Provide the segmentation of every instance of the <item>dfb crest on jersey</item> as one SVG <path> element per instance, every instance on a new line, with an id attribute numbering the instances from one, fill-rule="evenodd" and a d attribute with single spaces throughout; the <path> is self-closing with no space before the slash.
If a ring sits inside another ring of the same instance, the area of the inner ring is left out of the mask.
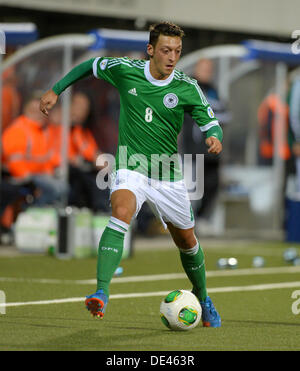
<path id="1" fill-rule="evenodd" d="M 178 103 L 178 97 L 173 93 L 169 93 L 164 96 L 163 101 L 164 105 L 168 108 L 175 108 Z"/>

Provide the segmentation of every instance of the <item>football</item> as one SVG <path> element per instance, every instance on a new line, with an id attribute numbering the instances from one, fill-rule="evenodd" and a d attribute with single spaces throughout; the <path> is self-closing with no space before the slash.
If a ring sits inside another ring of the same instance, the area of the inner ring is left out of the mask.
<path id="1" fill-rule="evenodd" d="M 190 330 L 194 328 L 198 325 L 201 318 L 202 311 L 201 306 L 196 296 L 192 292 L 185 290 L 179 289 L 181 290 L 175 290 L 169 293 L 162 301 L 160 307 L 160 313 L 161 319 L 164 325 L 170 329 L 179 331 Z"/>

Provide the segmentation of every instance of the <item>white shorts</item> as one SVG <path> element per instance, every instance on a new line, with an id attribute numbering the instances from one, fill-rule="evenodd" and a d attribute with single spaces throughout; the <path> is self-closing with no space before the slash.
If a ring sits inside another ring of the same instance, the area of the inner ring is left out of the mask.
<path id="1" fill-rule="evenodd" d="M 120 169 L 111 176 L 111 189 L 110 194 L 117 190 L 123 189 L 127 189 L 133 192 L 136 197 L 136 210 L 134 216 L 135 218 L 137 216 L 144 202 L 146 201 L 156 217 L 158 217 L 162 223 L 165 229 L 167 229 L 166 222 L 169 222 L 176 227 L 182 229 L 187 229 L 192 228 L 195 226 L 193 213 L 187 190 L 185 186 L 184 180 L 174 182 L 160 181 L 149 178 L 138 172 L 126 169 Z"/>

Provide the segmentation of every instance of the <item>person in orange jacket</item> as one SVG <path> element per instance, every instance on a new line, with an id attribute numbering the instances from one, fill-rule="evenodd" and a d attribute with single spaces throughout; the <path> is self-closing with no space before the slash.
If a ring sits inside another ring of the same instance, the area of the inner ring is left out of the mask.
<path id="1" fill-rule="evenodd" d="M 93 119 L 91 98 L 85 92 L 75 92 L 72 98 L 71 109 L 71 127 L 69 139 L 70 140 L 69 147 L 69 169 L 70 197 L 70 204 L 79 207 L 87 207 L 91 209 L 95 212 L 108 210 L 109 197 L 108 190 L 101 190 L 97 187 L 96 180 L 96 176 L 99 169 L 96 166 L 96 159 L 101 152 L 90 129 L 91 124 Z"/>
<path id="2" fill-rule="evenodd" d="M 59 167 L 61 166 L 62 148 L 62 111 L 61 106 L 57 106 L 50 112 L 49 117 L 48 125 L 49 135 L 49 148 L 52 152 L 51 163 L 55 171 L 58 172 Z"/>
<path id="3" fill-rule="evenodd" d="M 8 172 L 15 182 L 22 183 L 30 180 L 39 190 L 39 197 L 36 198 L 35 205 L 41 206 L 48 205 L 52 205 L 60 201 L 61 197 L 68 192 L 68 187 L 59 179 L 54 176 L 55 167 L 52 161 L 54 151 L 49 142 L 50 134 L 46 119 L 39 111 L 39 97 L 34 95 L 24 104 L 23 114 L 16 118 L 14 122 L 6 128 L 2 136 L 3 154 L 3 167 Z"/>
<path id="4" fill-rule="evenodd" d="M 17 80 L 14 67 L 9 67 L 3 72 L 2 76 L 3 80 L 2 93 L 2 131 L 11 124 L 14 119 L 16 118 L 20 111 L 20 97 L 17 88 Z"/>
<path id="5" fill-rule="evenodd" d="M 280 136 L 279 140 L 278 153 L 281 158 L 285 161 L 291 158 L 291 153 L 288 141 L 289 109 L 288 104 L 284 102 L 275 94 L 271 93 L 263 100 L 258 109 L 259 133 L 259 145 L 260 163 L 266 165 L 270 165 L 273 163 L 273 159 L 275 152 L 275 123 L 278 116 Z"/>
<path id="6" fill-rule="evenodd" d="M 78 92 L 73 95 L 71 107 L 71 121 L 72 125 L 70 135 L 70 139 L 69 158 L 71 163 L 75 166 L 81 167 L 81 166 L 85 161 L 94 165 L 98 156 L 100 153 L 98 146 L 95 140 L 89 127 L 91 119 L 91 104 L 90 99 L 87 95 L 82 92 Z"/>

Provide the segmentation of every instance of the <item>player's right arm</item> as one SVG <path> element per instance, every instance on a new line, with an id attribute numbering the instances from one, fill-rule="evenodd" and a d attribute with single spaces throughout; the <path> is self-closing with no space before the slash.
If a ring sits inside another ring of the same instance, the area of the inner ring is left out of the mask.
<path id="1" fill-rule="evenodd" d="M 63 91 L 76 82 L 86 77 L 93 75 L 98 78 L 101 78 L 107 81 L 116 86 L 116 82 L 115 80 L 116 76 L 115 72 L 119 69 L 120 64 L 117 58 L 110 58 L 105 57 L 101 58 L 92 58 L 80 64 L 75 67 L 52 87 L 53 88 L 49 90 L 41 97 L 40 104 L 40 110 L 46 115 L 48 115 L 48 111 L 55 105 L 57 101 L 59 96 Z M 114 68 L 105 68 L 109 65 Z"/>
<path id="2" fill-rule="evenodd" d="M 48 110 L 50 110 L 56 103 L 60 94 L 66 89 L 77 81 L 86 77 L 93 74 L 93 63 L 95 58 L 93 58 L 80 64 L 75 67 L 67 74 L 60 80 L 49 90 L 41 97 L 40 104 L 40 109 L 44 114 L 48 115 Z"/>
<path id="3" fill-rule="evenodd" d="M 50 110 L 56 103 L 58 99 L 58 95 L 51 89 L 42 95 L 42 96 L 40 100 L 40 111 L 46 115 L 47 117 L 48 115 L 48 110 Z"/>

